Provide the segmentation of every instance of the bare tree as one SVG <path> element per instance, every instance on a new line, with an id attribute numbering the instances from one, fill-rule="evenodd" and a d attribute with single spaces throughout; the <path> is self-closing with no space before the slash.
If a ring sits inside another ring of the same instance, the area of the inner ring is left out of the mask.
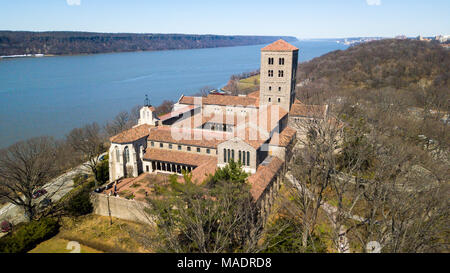
<path id="1" fill-rule="evenodd" d="M 24 209 L 26 217 L 30 220 L 37 218 L 42 200 L 33 198 L 33 194 L 47 183 L 58 173 L 56 153 L 57 148 L 54 139 L 47 137 L 34 138 L 14 144 L 0 153 L 0 196 L 7 199 L 10 202 Z M 51 192 L 46 196 L 49 197 L 56 192 Z"/>
<path id="2" fill-rule="evenodd" d="M 74 150 L 79 152 L 83 158 L 85 163 L 82 163 L 91 170 L 93 174 L 96 185 L 98 185 L 98 174 L 99 155 L 106 150 L 105 143 L 105 139 L 102 133 L 100 126 L 96 123 L 92 123 L 80 128 L 73 129 L 67 136 L 67 142 Z"/>
<path id="3" fill-rule="evenodd" d="M 125 111 L 118 113 L 118 115 L 110 122 L 109 122 L 105 125 L 105 129 L 109 136 L 113 136 L 119 134 L 119 133 L 132 127 L 132 125 L 129 113 Z"/>
<path id="4" fill-rule="evenodd" d="M 336 158 L 335 154 L 338 149 L 339 139 L 341 129 L 332 123 L 313 120 L 298 121 L 295 125 L 299 130 L 305 132 L 305 138 L 300 138 L 299 143 L 300 147 L 294 153 L 293 159 L 290 164 L 290 169 L 294 178 L 294 184 L 291 188 L 291 194 L 294 198 L 292 203 L 288 208 L 293 215 L 300 215 L 302 219 L 302 241 L 303 247 L 306 247 L 311 238 L 316 226 L 318 214 L 323 202 L 325 192 L 330 186 L 333 179 L 336 168 Z"/>

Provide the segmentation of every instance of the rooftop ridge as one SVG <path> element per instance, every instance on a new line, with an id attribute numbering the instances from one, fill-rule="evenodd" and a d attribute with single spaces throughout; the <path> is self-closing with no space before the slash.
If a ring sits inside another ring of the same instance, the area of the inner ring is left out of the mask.
<path id="1" fill-rule="evenodd" d="M 284 40 L 282 39 L 280 39 L 262 48 L 261 51 L 294 51 L 298 50 L 298 48 L 290 44 Z"/>

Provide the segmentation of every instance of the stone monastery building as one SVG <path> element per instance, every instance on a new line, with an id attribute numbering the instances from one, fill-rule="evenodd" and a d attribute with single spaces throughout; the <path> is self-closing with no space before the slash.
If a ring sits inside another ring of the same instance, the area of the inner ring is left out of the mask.
<path id="1" fill-rule="evenodd" d="M 246 95 L 233 96 L 213 94 L 204 97 L 182 96 L 174 106 L 172 112 L 161 116 L 155 115 L 153 107 L 147 103 L 140 111 L 140 118 L 136 126 L 111 138 L 111 146 L 109 152 L 109 164 L 110 182 L 126 177 L 136 177 L 144 173 L 172 173 L 181 174 L 183 170 L 191 172 L 193 182 L 200 183 L 210 174 L 214 173 L 217 168 L 225 166 L 229 160 L 233 159 L 242 163 L 244 170 L 250 174 L 248 180 L 251 186 L 251 193 L 255 201 L 264 207 L 280 185 L 281 177 L 285 170 L 285 164 L 289 159 L 298 132 L 293 127 L 295 121 L 306 119 L 325 119 L 327 114 L 327 106 L 306 105 L 295 99 L 296 75 L 299 49 L 281 39 L 261 49 L 260 90 Z"/>

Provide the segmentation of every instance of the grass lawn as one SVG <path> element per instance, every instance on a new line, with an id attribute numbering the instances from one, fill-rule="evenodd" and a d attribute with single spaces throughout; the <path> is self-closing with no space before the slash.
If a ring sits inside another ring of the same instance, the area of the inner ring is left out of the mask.
<path id="1" fill-rule="evenodd" d="M 153 227 L 146 225 L 120 219 L 112 218 L 113 222 L 111 226 L 109 217 L 92 214 L 75 218 L 63 218 L 60 232 L 54 237 L 42 243 L 30 252 L 39 253 L 52 253 L 71 252 L 66 249 L 68 241 L 75 241 L 81 244 L 81 251 L 86 253 L 97 252 L 119 253 L 124 252 L 154 252 L 150 246 L 155 232 Z"/>
<path id="2" fill-rule="evenodd" d="M 260 83 L 260 78 L 259 74 L 248 78 L 242 79 L 238 82 L 238 89 L 242 91 L 249 91 L 254 90 L 258 88 Z"/>
<path id="3" fill-rule="evenodd" d="M 69 253 L 73 250 L 67 249 L 68 243 L 71 241 L 67 240 L 61 238 L 55 237 L 42 243 L 28 253 Z M 80 252 L 83 253 L 102 253 L 102 251 L 97 250 L 87 246 L 80 244 Z"/>

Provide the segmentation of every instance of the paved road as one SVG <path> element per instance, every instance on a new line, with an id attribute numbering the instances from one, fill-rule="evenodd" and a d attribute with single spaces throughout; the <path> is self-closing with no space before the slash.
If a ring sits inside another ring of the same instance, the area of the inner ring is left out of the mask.
<path id="1" fill-rule="evenodd" d="M 73 189 L 73 179 L 76 174 L 81 173 L 89 173 L 88 169 L 84 166 L 80 165 L 54 179 L 43 187 L 47 192 L 46 196 L 51 197 L 52 201 L 56 201 L 60 199 L 72 189 Z M 0 221 L 7 220 L 14 224 L 22 222 L 26 220 L 25 218 L 23 209 L 13 204 L 9 203 L 0 209 Z M 0 235 L 1 238 L 1 232 Z"/>

